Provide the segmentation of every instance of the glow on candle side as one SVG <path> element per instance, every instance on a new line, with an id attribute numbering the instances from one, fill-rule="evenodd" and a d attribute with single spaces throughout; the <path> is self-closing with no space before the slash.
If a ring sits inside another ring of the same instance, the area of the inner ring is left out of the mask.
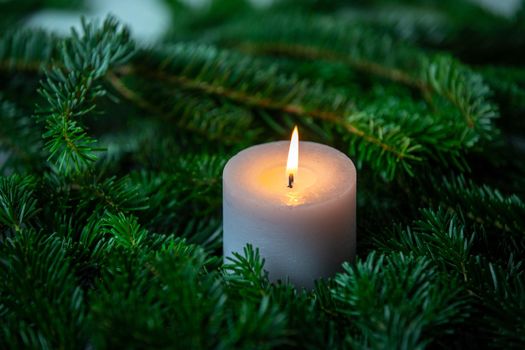
<path id="1" fill-rule="evenodd" d="M 299 154 L 298 153 L 299 142 L 298 129 L 296 125 L 292 134 L 288 156 L 287 164 L 286 169 L 286 176 L 288 180 L 288 187 L 292 188 L 293 184 L 296 179 L 298 170 L 298 158 Z"/>

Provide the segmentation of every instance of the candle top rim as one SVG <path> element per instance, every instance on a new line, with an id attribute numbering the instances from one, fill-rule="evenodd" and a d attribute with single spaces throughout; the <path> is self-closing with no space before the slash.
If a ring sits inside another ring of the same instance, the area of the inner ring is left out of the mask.
<path id="1" fill-rule="evenodd" d="M 283 140 L 254 145 L 239 152 L 229 160 L 223 171 L 223 186 L 226 202 L 238 198 L 244 203 L 250 203 L 255 207 L 272 207 L 278 209 L 285 209 L 313 207 L 327 204 L 343 196 L 354 188 L 356 183 L 356 169 L 351 159 L 344 153 L 330 146 L 310 141 L 300 141 L 299 173 L 296 184 L 298 185 L 298 201 L 294 203 L 285 200 L 287 195 L 293 194 L 293 190 L 287 190 L 284 182 L 286 161 L 290 141 Z M 282 165 L 283 185 L 282 191 L 278 186 L 268 190 L 259 186 L 254 178 L 266 169 Z M 316 178 L 311 188 L 301 189 L 301 169 L 310 169 Z"/>

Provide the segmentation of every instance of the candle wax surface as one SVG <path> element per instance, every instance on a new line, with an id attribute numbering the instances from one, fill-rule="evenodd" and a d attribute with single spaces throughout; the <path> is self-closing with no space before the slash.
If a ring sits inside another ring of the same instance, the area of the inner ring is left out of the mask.
<path id="1" fill-rule="evenodd" d="M 286 171 L 286 163 L 290 141 L 280 141 L 251 147 L 241 152 L 235 157 L 235 162 L 229 163 L 225 171 L 225 179 L 232 180 L 226 185 L 232 188 L 232 195 L 238 195 L 254 202 L 255 206 L 264 206 L 264 203 L 270 203 L 274 206 L 292 207 L 296 206 L 313 205 L 334 199 L 344 194 L 355 181 L 348 178 L 349 172 L 355 179 L 355 168 L 346 155 L 330 147 L 320 144 L 303 141 L 299 143 L 299 164 L 292 188 L 288 188 L 288 175 Z M 245 198 L 248 193 L 252 198 Z M 229 172 L 234 176 L 226 176 Z"/>

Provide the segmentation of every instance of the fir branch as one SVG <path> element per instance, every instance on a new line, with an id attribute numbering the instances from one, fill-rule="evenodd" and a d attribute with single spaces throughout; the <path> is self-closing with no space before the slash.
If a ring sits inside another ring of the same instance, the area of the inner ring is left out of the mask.
<path id="1" fill-rule="evenodd" d="M 112 253 L 112 265 L 120 268 L 107 270 L 102 281 L 106 282 L 100 285 L 91 293 L 92 307 L 90 311 L 89 320 L 93 344 L 98 347 L 111 347 L 117 344 L 152 347 L 209 348 L 270 348 L 282 344 L 285 319 L 281 313 L 265 299 L 255 304 L 238 299 L 228 300 L 218 275 L 214 272 L 208 271 L 209 267 L 216 259 L 209 258 L 202 249 L 179 240 L 168 242 L 157 254 L 136 255 L 116 250 Z"/>
<path id="2" fill-rule="evenodd" d="M 392 81 L 420 89 L 425 90 L 426 86 L 422 85 L 421 82 L 399 69 L 387 67 L 375 62 L 343 55 L 336 52 L 329 51 L 314 47 L 303 46 L 299 44 L 275 42 L 267 42 L 257 43 L 249 42 L 242 42 L 238 45 L 238 49 L 247 53 L 268 55 L 285 56 L 309 60 L 316 60 L 341 62 L 358 70 L 364 71 Z"/>
<path id="3" fill-rule="evenodd" d="M 525 122 L 520 117 L 525 111 L 525 69 L 518 67 L 494 66 L 482 67 L 477 69 L 494 92 L 494 98 L 501 110 L 502 120 L 501 119 L 502 126 L 507 132 L 514 135 L 525 130 Z"/>
<path id="4" fill-rule="evenodd" d="M 35 170 L 40 169 L 43 158 L 40 150 L 41 144 L 39 131 L 35 124 L 30 118 L 25 116 L 11 103 L 2 99 L 0 95 L 0 124 L 3 126 L 0 130 L 0 152 L 4 152 L 7 157 L 0 166 L 0 172 L 9 172 L 15 170 L 22 172 L 29 170 Z"/>
<path id="5" fill-rule="evenodd" d="M 262 58 L 191 42 L 145 48 L 135 54 L 127 32 L 111 18 L 101 25 L 83 23 L 83 29 L 64 39 L 37 32 L 35 39 L 23 30 L 0 34 L 0 69 L 2 94 L 22 107 L 34 100 L 19 87 L 45 71 L 41 92 L 46 104 L 40 116 L 46 129 L 44 150 L 52 155 L 47 165 L 41 161 L 40 143 L 33 140 L 43 132 L 12 103 L 0 101 L 0 148 L 10 156 L 4 171 L 29 174 L 0 177 L 0 348 L 276 348 L 385 348 L 466 347 L 523 348 L 525 297 L 522 260 L 525 207 L 521 198 L 478 184 L 480 173 L 435 180 L 441 166 L 477 169 L 479 158 L 464 158 L 465 153 L 495 141 L 494 109 L 488 89 L 475 73 L 449 56 L 432 54 L 397 40 L 383 31 L 319 16 L 260 16 L 257 23 L 244 12 L 227 13 L 243 20 L 220 28 L 208 38 L 253 54 L 273 55 Z M 300 123 L 306 135 L 347 151 L 361 168 L 358 206 L 366 212 L 358 219 L 359 227 L 369 232 L 371 253 L 359 238 L 357 263 L 346 263 L 334 278 L 318 282 L 313 291 L 299 291 L 286 282 L 270 283 L 257 247 L 250 246 L 221 267 L 221 173 L 228 155 L 256 141 L 278 138 L 291 123 Z M 104 117 L 95 122 L 87 121 L 108 86 L 129 104 L 104 104 Z M 94 135 L 115 151 L 96 157 Z M 520 76 L 506 77 L 519 98 Z M 408 225 L 388 228 L 393 218 Z M 386 184 L 370 174 L 398 180 Z M 312 3 L 316 8 L 338 6 Z M 334 85 L 326 77 L 339 76 Z M 424 203 L 431 208 L 415 211 Z M 494 156 L 480 153 L 484 161 Z"/>
<path id="6" fill-rule="evenodd" d="M 279 74 L 275 67 L 268 68 L 259 63 L 248 58 L 207 46 L 199 46 L 181 44 L 162 52 L 154 52 L 142 58 L 140 65 L 119 70 L 121 74 L 133 74 L 167 82 L 177 88 L 223 99 L 252 108 L 284 113 L 303 119 L 313 118 L 339 126 L 347 133 L 363 144 L 359 149 L 361 155 L 368 154 L 370 159 L 377 159 L 378 164 L 384 157 L 393 169 L 400 163 L 413 163 L 420 160 L 417 155 L 418 145 L 412 145 L 413 140 L 402 134 L 400 129 L 394 131 L 386 125 L 380 125 L 381 121 L 372 122 L 370 117 L 357 112 L 350 101 L 338 91 L 333 91 L 318 84 L 314 84 Z"/>
<path id="7" fill-rule="evenodd" d="M 499 191 L 487 185 L 479 185 L 462 175 L 452 177 L 446 177 L 442 179 L 432 179 L 433 186 L 428 188 L 429 196 L 425 197 L 429 204 L 436 205 L 442 205 L 453 211 L 460 210 L 466 218 L 474 224 L 482 225 L 487 229 L 491 228 L 514 236 L 517 238 L 523 238 L 523 232 L 525 232 L 525 205 L 521 198 L 515 195 L 510 195 L 506 196 Z M 432 199 L 439 193 L 439 200 Z"/>
<path id="8" fill-rule="evenodd" d="M 473 255 L 473 251 L 478 250 L 484 238 L 467 231 L 464 218 L 441 208 L 436 211 L 430 210 L 423 210 L 421 219 L 417 220 L 409 227 L 403 230 L 398 227 L 388 234 L 386 241 L 376 241 L 386 251 L 393 250 L 427 257 L 448 270 L 455 271 L 455 274 L 461 276 L 461 280 L 469 295 L 474 298 L 476 303 L 480 303 L 491 312 L 475 313 L 466 320 L 467 323 L 479 323 L 491 335 L 489 340 L 495 347 L 518 348 L 523 345 L 524 339 L 516 326 L 523 316 L 521 311 L 523 302 L 523 273 L 520 262 L 516 262 L 512 254 L 501 262 L 490 261 L 486 256 Z M 511 309 L 506 309 L 512 303 Z M 484 321 L 479 321 L 480 316 Z M 498 325 L 496 330 L 493 325 Z"/>
<path id="9" fill-rule="evenodd" d="M 0 262 L 0 270 L 3 277 L 0 281 L 1 308 L 5 313 L 2 317 L 2 335 L 0 342 L 2 348 L 46 348 L 69 347 L 75 348 L 83 346 L 82 324 L 86 310 L 84 294 L 76 284 L 70 261 L 66 256 L 66 252 L 63 241 L 55 235 L 50 236 L 30 230 L 24 229 L 13 238 L 8 239 L 0 247 L 2 258 Z"/>
<path id="10" fill-rule="evenodd" d="M 79 119 L 94 110 L 94 100 L 106 93 L 97 83 L 106 73 L 110 67 L 121 64 L 128 60 L 133 53 L 133 44 L 129 39 L 129 34 L 126 28 L 122 28 L 113 18 L 109 17 L 104 22 L 100 28 L 95 24 L 82 21 L 83 34 L 79 34 L 73 29 L 71 38 L 63 41 L 60 50 L 60 61 L 53 64 L 52 69 L 46 73 L 46 78 L 42 83 L 40 93 L 47 101 L 49 105 L 47 113 L 42 118 L 45 122 L 47 132 L 43 135 L 46 140 L 46 150 L 50 153 L 49 158 L 57 167 L 59 171 L 66 174 L 83 172 L 96 158 L 95 152 L 101 151 L 95 147 L 96 140 L 88 136 Z"/>
<path id="11" fill-rule="evenodd" d="M 51 173 L 44 177 L 40 189 L 40 199 L 47 204 L 42 207 L 41 225 L 56 232 L 65 238 L 71 239 L 75 242 L 81 242 L 84 246 L 94 248 L 99 243 L 101 236 L 97 234 L 103 231 L 99 224 L 106 213 L 115 214 L 124 214 L 128 215 L 146 209 L 148 198 L 143 195 L 135 184 L 131 182 L 129 177 L 118 178 L 114 177 L 106 177 L 98 178 L 98 176 L 86 175 L 72 179 L 56 173 Z M 108 243 L 104 240 L 104 244 Z"/>
<path id="12" fill-rule="evenodd" d="M 0 70 L 10 72 L 17 72 L 40 73 L 45 69 L 49 67 L 51 60 L 57 56 L 59 39 L 53 35 L 41 30 L 14 30 L 8 31 L 0 36 Z"/>
<path id="13" fill-rule="evenodd" d="M 486 139 L 491 139 L 495 134 L 495 129 L 492 120 L 498 117 L 498 108 L 489 101 L 491 94 L 490 88 L 483 81 L 480 75 L 469 70 L 450 57 L 444 56 L 438 56 L 428 63 L 424 72 L 425 76 L 425 80 L 436 94 L 443 97 L 453 104 L 465 120 L 468 127 L 462 140 L 467 147 L 471 147 L 478 142 L 479 138 Z"/>
<path id="14" fill-rule="evenodd" d="M 259 300 L 262 296 L 267 295 L 269 286 L 268 274 L 264 269 L 264 259 L 260 256 L 259 249 L 249 244 L 243 248 L 243 254 L 233 252 L 233 258 L 228 258 L 228 262 L 224 266 L 224 278 L 232 293 L 249 300 Z M 245 294 L 247 292 L 252 294 Z"/>
<path id="15" fill-rule="evenodd" d="M 286 326 L 286 316 L 276 307 L 270 303 L 268 297 L 263 297 L 258 305 L 251 304 L 244 302 L 234 310 L 230 323 L 232 326 L 228 328 L 230 336 L 225 338 L 221 343 L 226 348 L 240 348 L 238 347 L 269 349 L 277 348 L 285 344 Z"/>
<path id="16" fill-rule="evenodd" d="M 492 348 L 521 349 L 525 343 L 525 326 L 523 322 L 525 306 L 525 279 L 521 261 L 516 261 L 512 255 L 504 264 L 496 264 L 481 256 L 474 256 L 467 267 L 470 277 L 469 286 L 474 292 L 479 302 L 483 305 L 484 311 L 474 316 L 473 321 L 486 332 L 483 336 Z"/>
<path id="17" fill-rule="evenodd" d="M 149 198 L 147 210 L 139 214 L 142 221 L 146 223 L 148 228 L 153 231 L 166 234 L 174 233 L 178 236 L 186 238 L 190 243 L 197 243 L 209 249 L 215 248 L 220 244 L 221 222 L 217 218 L 217 213 L 220 209 L 220 202 L 217 198 L 220 194 L 220 177 L 226 160 L 222 157 L 212 157 L 205 155 L 194 155 L 174 159 L 175 161 L 166 166 L 172 172 L 149 172 L 131 173 L 131 182 L 141 189 L 141 195 Z"/>
<path id="18" fill-rule="evenodd" d="M 446 100 L 455 107 L 456 113 L 464 119 L 465 133 L 465 145 L 471 147 L 480 138 L 492 138 L 495 131 L 492 121 L 498 114 L 497 109 L 489 100 L 489 90 L 479 75 L 469 70 L 449 57 L 437 55 L 429 55 L 401 41 L 396 41 L 387 34 L 376 30 L 372 30 L 361 24 L 348 24 L 329 18 L 306 17 L 301 15 L 269 16 L 265 21 L 256 21 L 257 25 L 246 26 L 245 19 L 223 28 L 212 35 L 211 39 L 250 50 L 254 53 L 286 55 L 308 60 L 325 60 L 343 63 L 354 69 L 414 87 L 420 90 L 423 96 L 427 97 L 432 93 Z"/>
<path id="19" fill-rule="evenodd" d="M 38 213 L 37 200 L 33 197 L 33 192 L 36 186 L 35 178 L 31 176 L 23 177 L 17 175 L 13 175 L 8 177 L 0 177 L 0 227 L 5 226 L 17 233 L 25 228 L 30 227 L 31 219 Z"/>
<path id="20" fill-rule="evenodd" d="M 106 78 L 112 86 L 120 95 L 148 113 L 158 117 L 163 121 L 172 122 L 179 128 L 201 135 L 211 140 L 219 140 L 225 143 L 231 144 L 245 141 L 247 135 L 255 135 L 257 131 L 252 125 L 253 115 L 246 109 L 227 103 L 217 103 L 214 99 L 196 98 L 191 94 L 181 92 L 167 95 L 163 91 L 163 87 L 144 79 L 135 91 L 113 72 L 108 72 Z"/>
<path id="21" fill-rule="evenodd" d="M 103 234 L 104 230 L 103 223 L 98 213 L 94 213 L 83 226 L 80 232 L 67 232 L 67 234 L 59 232 L 67 241 L 68 245 L 66 250 L 75 268 L 75 273 L 80 286 L 85 290 L 94 288 L 96 281 L 100 278 L 102 270 L 106 269 L 111 253 L 115 246 L 116 241 L 107 235 Z M 66 223 L 62 225 L 75 231 L 74 225 L 71 225 L 72 217 L 65 216 L 62 221 Z"/>
<path id="22" fill-rule="evenodd" d="M 349 346 L 357 347 L 416 349 L 422 349 L 429 345 L 438 334 L 454 332 L 454 324 L 459 323 L 466 315 L 465 301 L 461 297 L 461 289 L 455 279 L 443 279 L 438 271 L 427 258 L 401 254 L 381 255 L 372 252 L 366 260 L 357 262 L 354 267 L 347 263 L 343 265 L 345 272 L 337 275 L 335 279 L 336 285 L 332 292 L 339 305 L 339 312 L 350 318 L 359 330 L 359 337 L 348 337 Z"/>
<path id="23" fill-rule="evenodd" d="M 148 233 L 147 230 L 141 228 L 136 217 L 131 216 L 127 217 L 123 213 L 115 214 L 108 214 L 104 217 L 104 227 L 114 238 L 118 245 L 130 249 L 135 249 L 139 247 L 145 239 Z"/>
<path id="24" fill-rule="evenodd" d="M 385 234 L 385 241 L 376 238 L 376 243 L 386 251 L 399 251 L 405 254 L 414 254 L 418 256 L 425 256 L 447 269 L 452 269 L 466 281 L 468 277 L 466 274 L 466 266 L 470 259 L 472 247 L 476 238 L 475 233 L 466 231 L 464 222 L 462 218 L 439 207 L 436 211 L 427 209 L 421 210 L 421 218 L 415 221 L 408 227 L 404 229 L 399 226 L 394 227 L 392 231 Z"/>
<path id="25" fill-rule="evenodd" d="M 142 195 L 138 187 L 130 181 L 130 177 L 123 177 L 119 179 L 115 177 L 110 177 L 98 182 L 97 179 L 85 179 L 85 181 L 71 184 L 70 189 L 80 192 L 81 200 L 78 208 L 91 208 L 101 213 L 107 211 L 114 213 L 126 213 L 134 211 L 140 211 L 148 208 L 147 201 L 148 197 Z"/>

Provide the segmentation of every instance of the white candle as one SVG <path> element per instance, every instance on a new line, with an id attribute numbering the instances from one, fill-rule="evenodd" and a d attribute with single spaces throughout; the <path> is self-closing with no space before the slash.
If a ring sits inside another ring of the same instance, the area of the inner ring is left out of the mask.
<path id="1" fill-rule="evenodd" d="M 287 140 L 254 146 L 242 151 L 228 161 L 223 173 L 223 244 L 225 262 L 235 252 L 242 253 L 244 246 L 249 243 L 260 250 L 261 255 L 265 260 L 265 266 L 271 281 L 288 279 L 298 287 L 312 288 L 316 278 L 331 276 L 339 270 L 342 262 L 352 260 L 355 255 L 355 225 L 356 171 L 352 162 L 346 155 L 335 149 L 325 145 L 309 142 L 298 142 L 298 166 L 294 157 L 297 151 Z"/>

